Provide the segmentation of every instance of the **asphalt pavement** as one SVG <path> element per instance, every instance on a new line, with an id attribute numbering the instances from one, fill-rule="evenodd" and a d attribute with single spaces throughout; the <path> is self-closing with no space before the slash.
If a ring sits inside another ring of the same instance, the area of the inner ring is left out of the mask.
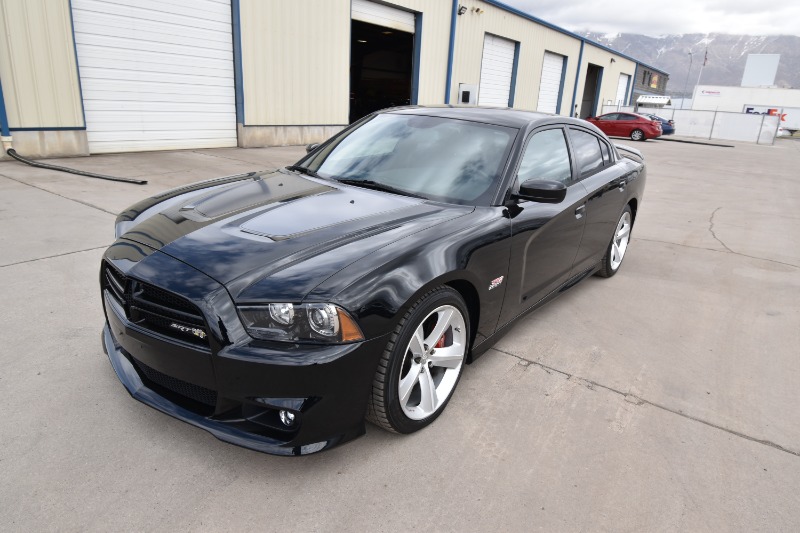
<path id="1" fill-rule="evenodd" d="M 366 436 L 328 452 L 300 458 L 275 457 L 235 447 L 133 400 L 119 383 L 100 345 L 102 316 L 97 269 L 104 248 L 112 243 L 114 215 L 143 197 L 196 180 L 286 165 L 303 155 L 303 147 L 204 150 L 105 155 L 49 161 L 89 171 L 150 180 L 147 186 L 99 181 L 10 162 L 0 162 L 0 390 L 3 408 L 0 440 L 0 530 L 7 531 L 559 531 L 800 531 L 800 174 L 800 141 L 780 140 L 773 147 L 735 143 L 733 148 L 655 141 L 635 144 L 648 157 L 649 179 L 624 265 L 614 279 L 591 278 L 525 319 L 466 371 L 451 403 L 433 426 L 410 436 L 393 435 L 368 424 Z"/>

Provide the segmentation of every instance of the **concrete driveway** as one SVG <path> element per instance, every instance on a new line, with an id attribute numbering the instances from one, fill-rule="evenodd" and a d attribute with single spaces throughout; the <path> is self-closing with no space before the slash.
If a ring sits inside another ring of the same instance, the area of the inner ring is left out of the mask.
<path id="1" fill-rule="evenodd" d="M 772 146 L 736 145 L 733 149 L 653 140 L 635 145 L 647 155 L 650 179 L 621 274 L 607 281 L 593 277 L 520 323 L 486 355 L 468 368 L 444 416 L 424 431 L 402 438 L 369 425 L 367 436 L 329 452 L 301 458 L 279 458 L 237 448 L 132 400 L 117 380 L 101 348 L 99 335 L 103 321 L 97 281 L 101 251 L 112 242 L 115 214 L 142 197 L 194 180 L 287 164 L 299 158 L 303 148 L 227 149 L 98 156 L 57 161 L 77 168 L 151 180 L 146 187 L 106 182 L 4 162 L 0 164 L 0 392 L 3 403 L 0 445 L 0 529 L 8 531 L 164 530 L 355 531 L 799 531 L 800 526 L 800 142 L 784 141 Z"/>

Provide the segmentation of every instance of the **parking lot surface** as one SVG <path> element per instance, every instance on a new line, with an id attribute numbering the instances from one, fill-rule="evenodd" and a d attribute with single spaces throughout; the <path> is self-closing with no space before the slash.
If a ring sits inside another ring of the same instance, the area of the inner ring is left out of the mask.
<path id="1" fill-rule="evenodd" d="M 195 180 L 289 164 L 305 153 L 301 147 L 207 150 L 107 155 L 54 161 L 84 170 L 149 180 L 147 187 L 107 182 L 4 162 L 0 166 L 0 395 L 4 401 L 0 438 L 0 529 L 7 531 L 167 530 L 352 531 L 800 531 L 800 142 L 788 140 L 769 146 L 738 144 L 730 148 L 657 141 L 635 144 L 645 153 L 649 167 L 647 189 L 634 228 L 632 244 L 619 275 L 607 280 L 593 277 L 525 319 L 466 371 L 449 407 L 431 427 L 410 436 L 396 436 L 369 425 L 365 437 L 328 452 L 300 458 L 280 458 L 238 448 L 132 400 L 117 379 L 102 350 L 99 335 L 103 322 L 97 272 L 103 249 L 112 242 L 114 215 L 142 197 Z"/>

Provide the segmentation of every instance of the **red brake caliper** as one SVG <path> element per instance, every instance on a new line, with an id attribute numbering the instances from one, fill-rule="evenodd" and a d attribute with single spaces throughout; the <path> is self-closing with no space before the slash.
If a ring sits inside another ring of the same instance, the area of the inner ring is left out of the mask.
<path id="1" fill-rule="evenodd" d="M 442 336 L 436 343 L 434 346 L 434 348 L 442 348 L 444 347 L 446 332 L 442 335 Z"/>

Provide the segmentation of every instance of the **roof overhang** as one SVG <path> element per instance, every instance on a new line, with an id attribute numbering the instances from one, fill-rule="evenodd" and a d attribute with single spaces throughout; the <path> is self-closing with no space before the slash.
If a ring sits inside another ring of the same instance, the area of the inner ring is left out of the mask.
<path id="1" fill-rule="evenodd" d="M 662 107 L 667 105 L 671 105 L 671 97 L 666 96 L 642 95 L 637 98 L 636 103 L 639 105 L 656 106 Z"/>

